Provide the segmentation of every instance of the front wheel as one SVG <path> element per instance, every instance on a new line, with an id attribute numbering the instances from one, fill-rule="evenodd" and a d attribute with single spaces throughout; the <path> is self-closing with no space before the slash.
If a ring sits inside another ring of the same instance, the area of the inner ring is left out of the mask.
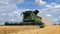
<path id="1" fill-rule="evenodd" d="M 40 23 L 39 27 L 40 25 L 40 28 L 44 28 L 45 26 L 45 24 L 44 23 Z"/>

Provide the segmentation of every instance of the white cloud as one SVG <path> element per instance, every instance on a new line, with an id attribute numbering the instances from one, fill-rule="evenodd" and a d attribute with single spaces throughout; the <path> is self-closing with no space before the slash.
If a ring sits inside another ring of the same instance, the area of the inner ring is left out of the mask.
<path id="1" fill-rule="evenodd" d="M 50 4 L 46 3 L 47 4 L 43 7 L 47 7 L 42 9 L 43 10 L 47 10 L 45 11 L 54 10 L 60 10 L 60 4 L 55 3 L 51 2 Z"/>
<path id="2" fill-rule="evenodd" d="M 60 10 L 60 5 L 53 5 L 55 6 L 49 5 L 44 6 L 46 7 L 46 8 L 41 9 L 45 11 L 56 10 Z"/>
<path id="3" fill-rule="evenodd" d="M 60 19 L 60 16 L 59 17 Z"/>
<path id="4" fill-rule="evenodd" d="M 36 3 L 40 5 L 46 5 L 46 2 L 42 0 L 35 0 Z"/>
<path id="5" fill-rule="evenodd" d="M 52 15 L 50 14 L 45 15 L 48 17 L 52 17 Z"/>
<path id="6" fill-rule="evenodd" d="M 5 13 L 4 14 L 0 14 L 1 15 L 3 16 L 8 14 Z"/>
<path id="7" fill-rule="evenodd" d="M 60 8 L 60 5 L 57 5 L 53 8 Z"/>
<path id="8" fill-rule="evenodd" d="M 53 6 L 49 5 L 44 6 L 46 7 L 53 8 L 51 7 Z"/>
<path id="9" fill-rule="evenodd" d="M 53 21 L 58 21 L 58 19 L 53 19 Z"/>
<path id="10" fill-rule="evenodd" d="M 10 19 L 11 21 L 15 21 L 15 19 Z"/>
<path id="11" fill-rule="evenodd" d="M 48 10 L 46 11 L 53 10 L 60 10 L 60 4 L 58 4 L 54 2 L 50 2 L 49 5 L 46 1 L 40 0 L 35 0 L 36 3 L 41 6 L 41 5 L 45 5 L 43 6 L 47 8 L 43 8 L 42 10 Z"/>
<path id="12" fill-rule="evenodd" d="M 0 0 L 0 16 L 1 14 L 0 19 L 0 26 L 3 22 L 7 21 L 11 21 L 11 18 L 13 20 L 16 19 L 14 20 L 19 19 L 20 16 L 16 16 L 18 15 L 18 12 L 20 12 L 17 7 L 16 5 L 19 3 L 23 3 L 25 1 L 23 0 Z M 21 10 L 21 12 L 22 12 L 22 11 Z M 13 18 L 14 18 L 15 19 L 13 19 Z"/>

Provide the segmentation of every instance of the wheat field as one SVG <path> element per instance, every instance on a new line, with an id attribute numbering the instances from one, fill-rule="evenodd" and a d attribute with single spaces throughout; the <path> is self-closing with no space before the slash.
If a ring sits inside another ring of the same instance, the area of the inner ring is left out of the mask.
<path id="1" fill-rule="evenodd" d="M 0 34 L 60 34 L 60 26 L 56 25 L 58 26 L 48 26 L 44 28 L 39 28 L 39 26 L 0 26 Z"/>

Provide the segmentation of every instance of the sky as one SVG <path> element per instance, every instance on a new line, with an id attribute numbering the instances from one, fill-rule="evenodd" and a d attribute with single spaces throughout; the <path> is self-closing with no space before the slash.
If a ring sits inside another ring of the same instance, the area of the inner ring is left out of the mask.
<path id="1" fill-rule="evenodd" d="M 60 23 L 60 0 L 0 0 L 0 25 L 1 25 L 5 24 L 3 23 L 7 21 L 10 22 L 22 22 L 23 17 L 21 13 L 27 10 L 36 10 L 36 9 L 40 11 L 38 14 L 38 16 L 42 17 L 42 21 L 45 22 L 47 21 L 49 24 L 57 23 L 56 24 Z"/>

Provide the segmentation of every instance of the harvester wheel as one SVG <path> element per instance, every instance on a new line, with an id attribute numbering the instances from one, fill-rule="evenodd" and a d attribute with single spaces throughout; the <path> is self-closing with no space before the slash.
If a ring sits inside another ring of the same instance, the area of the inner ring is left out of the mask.
<path id="1" fill-rule="evenodd" d="M 44 28 L 45 26 L 45 24 L 44 23 L 40 23 L 40 28 Z"/>

